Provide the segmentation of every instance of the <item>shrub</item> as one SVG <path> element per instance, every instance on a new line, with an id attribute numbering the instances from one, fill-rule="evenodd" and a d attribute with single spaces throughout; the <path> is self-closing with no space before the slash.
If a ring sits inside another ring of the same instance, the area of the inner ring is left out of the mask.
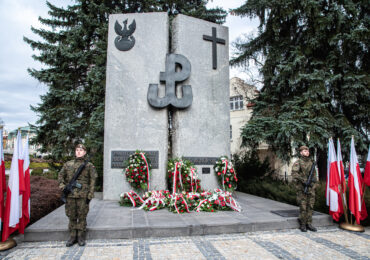
<path id="1" fill-rule="evenodd" d="M 34 176 L 43 176 L 43 168 L 35 168 L 31 170 L 31 175 Z"/>
<path id="2" fill-rule="evenodd" d="M 246 189 L 251 179 L 261 178 L 264 176 L 270 176 L 273 172 L 269 166 L 268 157 L 262 162 L 260 161 L 256 152 L 254 151 L 250 151 L 240 154 L 233 154 L 233 162 L 234 168 L 237 174 L 238 180 L 238 186 L 237 190 L 242 191 Z"/>
<path id="3" fill-rule="evenodd" d="M 35 222 L 44 216 L 48 214 L 63 204 L 61 200 L 61 192 L 58 186 L 58 182 L 55 180 L 48 179 L 44 177 L 40 176 L 31 176 L 30 180 L 31 192 L 31 215 L 30 224 Z"/>

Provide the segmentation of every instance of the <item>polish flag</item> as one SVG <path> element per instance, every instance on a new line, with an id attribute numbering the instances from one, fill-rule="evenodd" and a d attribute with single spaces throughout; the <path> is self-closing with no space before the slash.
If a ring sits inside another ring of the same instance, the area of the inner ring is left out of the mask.
<path id="1" fill-rule="evenodd" d="M 4 214 L 4 194 L 6 191 L 6 185 L 5 170 L 5 166 L 3 148 L 3 130 L 1 127 L 0 132 L 0 231 L 2 225 Z"/>
<path id="2" fill-rule="evenodd" d="M 329 170 L 328 168 L 329 192 L 329 213 L 335 221 L 339 221 L 340 216 L 343 214 L 343 207 L 340 195 L 339 186 L 341 184 L 340 180 L 340 176 L 338 171 L 337 162 L 335 151 L 334 144 L 332 139 L 329 140 L 328 155 L 328 164 Z"/>
<path id="3" fill-rule="evenodd" d="M 349 208 L 352 214 L 355 216 L 357 224 L 360 224 L 360 220 L 364 220 L 367 216 L 367 213 L 364 201 L 361 202 L 363 190 L 362 192 L 362 178 L 355 148 L 354 143 L 354 138 L 352 137 L 351 143 L 350 160 L 350 164 L 348 184 L 349 192 Z"/>
<path id="4" fill-rule="evenodd" d="M 364 180 L 364 184 L 368 186 L 370 186 L 370 145 L 369 147 L 367 159 L 366 165 L 365 167 Z"/>
<path id="5" fill-rule="evenodd" d="M 344 172 L 344 168 L 342 156 L 341 151 L 341 146 L 339 138 L 337 140 L 337 162 L 338 170 L 340 178 L 340 179 L 342 186 L 342 193 L 346 194 L 345 193 L 346 189 L 346 182 Z"/>
<path id="6" fill-rule="evenodd" d="M 22 215 L 19 228 L 19 232 L 23 234 L 25 228 L 30 221 L 30 172 L 29 165 L 30 167 L 29 150 L 29 136 L 27 135 L 25 146 L 23 150 L 22 158 L 23 160 L 24 177 L 25 191 L 23 192 L 22 199 Z"/>
<path id="7" fill-rule="evenodd" d="M 22 146 L 21 135 L 20 131 L 18 131 L 12 159 L 7 190 L 7 195 L 4 214 L 3 227 L 2 240 L 3 242 L 7 240 L 10 234 L 11 234 L 19 228 L 19 222 L 22 215 L 22 208 L 21 206 L 22 198 L 21 194 L 25 191 L 24 183 L 23 170 L 23 160 L 21 160 Z"/>

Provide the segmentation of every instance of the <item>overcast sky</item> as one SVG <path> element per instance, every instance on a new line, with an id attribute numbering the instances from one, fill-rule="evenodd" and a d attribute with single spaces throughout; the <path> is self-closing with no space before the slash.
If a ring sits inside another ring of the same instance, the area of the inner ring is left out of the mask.
<path id="1" fill-rule="evenodd" d="M 28 123 L 34 124 L 37 119 L 37 115 L 30 110 L 30 105 L 37 105 L 40 101 L 40 95 L 47 93 L 47 87 L 41 84 L 27 73 L 27 68 L 40 68 L 41 64 L 32 59 L 33 51 L 23 40 L 23 35 L 32 39 L 38 39 L 36 35 L 31 32 L 30 27 L 40 28 L 41 26 L 38 20 L 39 16 L 46 18 L 48 10 L 45 0 L 0 0 L 0 103 L 0 118 L 4 121 L 6 130 L 11 131 L 19 127 L 28 125 Z M 230 43 L 243 34 L 248 34 L 256 30 L 258 24 L 256 20 L 251 21 L 247 18 L 242 19 L 239 17 L 228 15 L 226 24 L 229 28 Z M 224 7 L 225 11 L 239 6 L 245 1 L 241 0 L 214 0 L 208 4 L 209 7 L 216 6 Z M 74 2 L 71 0 L 48 0 L 53 4 L 60 6 L 66 6 Z M 238 76 L 245 80 L 248 80 L 246 74 L 236 69 L 230 71 L 230 77 Z"/>

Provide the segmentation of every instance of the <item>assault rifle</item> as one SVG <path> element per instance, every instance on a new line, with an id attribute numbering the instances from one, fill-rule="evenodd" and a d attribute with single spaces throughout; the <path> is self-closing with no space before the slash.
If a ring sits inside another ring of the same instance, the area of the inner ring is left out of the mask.
<path id="1" fill-rule="evenodd" d="M 61 199 L 65 204 L 67 196 L 71 193 L 74 188 L 76 188 L 80 189 L 82 186 L 81 184 L 77 182 L 77 180 L 80 175 L 82 171 L 85 167 L 89 161 L 89 157 L 84 163 L 80 165 L 80 166 L 77 170 L 73 176 L 71 180 L 66 186 L 63 190 L 63 191 Z"/>
<path id="2" fill-rule="evenodd" d="M 306 182 L 305 183 L 304 194 L 307 194 L 308 188 L 309 187 L 310 187 L 314 176 L 314 172 L 316 164 L 316 160 L 312 165 L 310 172 L 310 173 Z"/>

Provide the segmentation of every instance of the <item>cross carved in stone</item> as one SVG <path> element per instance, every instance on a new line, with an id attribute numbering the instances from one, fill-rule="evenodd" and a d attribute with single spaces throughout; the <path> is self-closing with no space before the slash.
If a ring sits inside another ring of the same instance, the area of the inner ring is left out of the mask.
<path id="1" fill-rule="evenodd" d="M 217 38 L 216 28 L 214 27 L 212 27 L 212 36 L 207 35 L 203 35 L 203 40 L 210 41 L 212 42 L 212 53 L 213 69 L 216 70 L 217 68 L 217 43 L 225 45 L 225 40 L 220 38 Z"/>

